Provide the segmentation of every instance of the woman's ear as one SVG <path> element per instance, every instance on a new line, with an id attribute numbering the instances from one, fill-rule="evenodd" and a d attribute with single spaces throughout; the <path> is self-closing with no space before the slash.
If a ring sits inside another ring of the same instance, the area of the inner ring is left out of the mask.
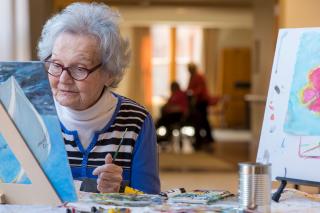
<path id="1" fill-rule="evenodd" d="M 105 79 L 105 84 L 107 87 L 111 87 L 109 86 L 112 85 L 113 81 L 114 81 L 114 79 L 110 73 L 107 73 L 104 75 Z"/>

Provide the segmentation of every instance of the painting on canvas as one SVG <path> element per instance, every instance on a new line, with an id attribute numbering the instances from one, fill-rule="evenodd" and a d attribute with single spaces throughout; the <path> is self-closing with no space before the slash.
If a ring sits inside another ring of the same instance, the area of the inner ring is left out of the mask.
<path id="1" fill-rule="evenodd" d="M 46 72 L 45 72 L 43 63 L 39 62 L 0 62 L 0 100 L 2 105 L 19 131 L 25 142 L 39 163 L 42 169 L 62 201 L 76 201 L 76 196 L 73 181 L 67 158 L 61 133 L 59 121 L 56 115 L 53 99 Z M 3 136 L 0 131 L 0 182 L 4 183 L 31 184 L 31 181 L 23 168 Z"/>
<path id="2" fill-rule="evenodd" d="M 319 124 L 320 118 L 320 29 L 316 28 L 303 28 L 299 29 L 283 29 L 279 31 L 271 76 L 262 129 L 257 158 L 257 162 L 267 162 L 272 163 L 272 177 L 284 177 L 318 182 L 320 179 L 320 174 L 309 168 L 318 168 L 320 161 L 320 128 Z"/>

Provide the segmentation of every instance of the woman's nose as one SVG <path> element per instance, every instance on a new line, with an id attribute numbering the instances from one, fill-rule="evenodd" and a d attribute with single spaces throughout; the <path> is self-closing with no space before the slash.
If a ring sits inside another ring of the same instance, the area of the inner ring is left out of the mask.
<path id="1" fill-rule="evenodd" d="M 73 79 L 67 70 L 63 70 L 60 76 L 60 82 L 69 83 L 69 82 L 73 83 Z"/>

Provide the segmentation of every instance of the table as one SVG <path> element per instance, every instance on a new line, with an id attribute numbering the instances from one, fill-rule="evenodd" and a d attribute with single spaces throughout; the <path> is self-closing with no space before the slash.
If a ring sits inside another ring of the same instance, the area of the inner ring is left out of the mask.
<path id="1" fill-rule="evenodd" d="M 281 198 L 279 203 L 272 201 L 271 206 L 271 213 L 300 212 L 304 212 L 313 213 L 320 212 L 320 204 L 319 200 L 315 200 L 307 198 L 300 193 L 296 193 L 296 191 L 292 190 L 285 190 Z M 0 213 L 40 213 L 44 212 L 49 213 L 65 213 L 66 209 L 63 207 L 54 207 L 39 205 L 0 205 Z M 220 201 L 210 206 L 237 206 L 237 201 L 235 196 L 233 198 Z M 132 213 L 156 212 L 154 207 L 150 207 L 130 207 Z M 88 209 L 92 205 L 96 204 L 83 204 L 80 202 L 77 203 L 77 205 L 88 205 Z M 115 206 L 102 205 L 106 208 L 110 208 Z"/>

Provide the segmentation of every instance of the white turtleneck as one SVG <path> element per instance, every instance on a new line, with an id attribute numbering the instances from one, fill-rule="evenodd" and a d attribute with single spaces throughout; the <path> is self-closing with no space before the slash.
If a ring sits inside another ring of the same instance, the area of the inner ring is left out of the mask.
<path id="1" fill-rule="evenodd" d="M 91 142 L 96 131 L 102 130 L 110 120 L 116 108 L 118 100 L 107 88 L 104 92 L 100 98 L 94 105 L 87 109 L 79 111 L 71 109 L 67 107 L 60 105 L 56 100 L 55 103 L 56 107 L 58 116 L 63 125 L 70 131 L 77 131 L 81 143 L 84 149 L 88 147 Z"/>

